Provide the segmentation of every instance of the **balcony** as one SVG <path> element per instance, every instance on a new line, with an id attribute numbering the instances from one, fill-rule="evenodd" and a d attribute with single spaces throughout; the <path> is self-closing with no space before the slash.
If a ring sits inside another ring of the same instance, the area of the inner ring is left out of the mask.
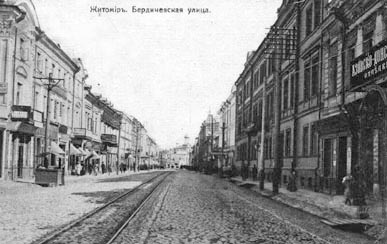
<path id="1" fill-rule="evenodd" d="M 109 144 L 107 145 L 113 146 L 117 146 L 117 136 L 113 134 L 101 134 L 101 139 L 102 143 Z"/>
<path id="2" fill-rule="evenodd" d="M 100 142 L 100 138 L 95 134 L 91 131 L 86 129 L 87 128 L 74 128 L 73 131 L 73 135 L 75 138 L 82 139 L 90 140 L 98 142 Z"/>

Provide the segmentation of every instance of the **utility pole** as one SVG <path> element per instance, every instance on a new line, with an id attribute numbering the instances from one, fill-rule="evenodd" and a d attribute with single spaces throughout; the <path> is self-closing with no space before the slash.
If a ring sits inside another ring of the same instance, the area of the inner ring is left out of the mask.
<path id="1" fill-rule="evenodd" d="M 224 131 L 226 128 L 226 123 L 223 122 L 222 125 L 222 164 L 219 170 L 220 170 L 222 176 L 223 172 L 223 167 L 225 166 L 224 157 L 225 159 L 224 152 L 224 143 L 225 145 L 224 136 Z"/>
<path id="2" fill-rule="evenodd" d="M 224 153 L 225 141 L 225 128 L 226 130 L 225 122 L 223 122 L 222 125 L 222 153 L 221 151 L 222 155 L 222 164 L 221 166 L 223 167 L 225 163 L 224 161 L 225 157 Z"/>
<path id="3" fill-rule="evenodd" d="M 44 149 L 45 157 L 49 157 L 44 161 L 44 167 L 47 168 L 49 164 L 49 160 L 51 159 L 51 155 L 48 152 L 48 130 L 50 123 L 49 113 L 50 109 L 50 94 L 52 89 L 57 86 L 60 82 L 61 81 L 65 80 L 64 79 L 54 78 L 52 78 L 52 73 L 49 73 L 49 76 L 45 78 L 41 77 L 33 77 L 33 78 L 41 80 L 48 80 L 48 83 L 46 84 L 47 88 L 46 117 L 46 122 L 45 120 L 46 125 L 45 130 L 45 138 Z"/>

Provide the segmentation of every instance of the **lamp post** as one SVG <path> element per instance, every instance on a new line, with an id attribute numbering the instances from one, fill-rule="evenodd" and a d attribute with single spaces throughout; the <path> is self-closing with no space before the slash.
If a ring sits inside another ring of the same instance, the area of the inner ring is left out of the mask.
<path id="1" fill-rule="evenodd" d="M 47 92 L 46 111 L 46 119 L 45 123 L 46 123 L 45 129 L 45 133 L 44 140 L 45 140 L 44 147 L 45 159 L 47 159 L 47 160 L 44 161 L 44 167 L 47 168 L 49 163 L 48 161 L 47 155 L 51 160 L 51 158 L 48 153 L 48 130 L 50 122 L 49 114 L 50 108 L 50 94 L 52 89 L 57 86 L 60 82 L 61 81 L 65 80 L 64 79 L 56 78 L 52 78 L 52 73 L 50 72 L 48 77 L 33 77 L 33 78 L 41 80 L 48 80 L 48 83 L 44 85 L 48 86 L 47 87 Z"/>

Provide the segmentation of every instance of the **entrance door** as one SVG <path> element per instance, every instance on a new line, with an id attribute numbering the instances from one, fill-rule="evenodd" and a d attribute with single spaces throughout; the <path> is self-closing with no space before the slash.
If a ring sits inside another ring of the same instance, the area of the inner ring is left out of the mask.
<path id="1" fill-rule="evenodd" d="M 324 152 L 323 156 L 324 156 L 323 163 L 323 167 L 324 185 L 323 184 L 324 190 L 332 191 L 331 190 L 331 177 L 332 157 L 332 139 L 325 139 L 324 142 Z"/>
<path id="2" fill-rule="evenodd" d="M 347 147 L 347 137 L 340 137 L 339 140 L 339 144 L 338 151 L 339 149 L 338 156 L 337 170 L 336 189 L 336 194 L 341 195 L 344 193 L 344 186 L 342 183 L 342 179 L 346 176 L 347 172 L 347 151 L 346 153 Z"/>
<path id="3" fill-rule="evenodd" d="M 18 153 L 18 161 L 17 174 L 18 178 L 22 178 L 23 176 L 23 163 L 24 159 L 23 157 L 24 153 L 24 149 L 23 145 L 19 145 L 18 150 L 19 148 Z"/>

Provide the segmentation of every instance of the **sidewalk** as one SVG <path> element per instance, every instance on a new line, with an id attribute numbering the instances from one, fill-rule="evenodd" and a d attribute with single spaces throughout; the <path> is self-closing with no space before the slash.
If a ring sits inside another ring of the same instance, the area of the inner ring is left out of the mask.
<path id="1" fill-rule="evenodd" d="M 66 176 L 64 186 L 48 187 L 44 187 L 34 184 L 29 181 L 20 182 L 4 181 L 0 181 L 0 223 L 1 243 L 29 243 L 43 235 L 48 233 L 56 228 L 69 222 L 102 205 L 107 194 L 114 194 L 123 190 L 132 188 L 142 183 L 141 180 L 121 180 L 104 181 L 101 179 L 112 178 L 119 178 L 136 174 L 145 174 L 153 171 L 128 172 L 117 175 L 116 173 L 95 175 L 75 176 Z"/>
<path id="2" fill-rule="evenodd" d="M 244 182 L 241 177 L 233 177 L 229 180 L 241 186 L 245 185 L 246 186 L 251 187 L 250 189 L 266 197 L 267 197 L 296 209 L 306 212 L 324 219 L 345 219 L 349 220 L 354 219 L 359 219 L 357 214 L 358 208 L 357 206 L 349 206 L 344 203 L 346 197 L 338 195 L 337 196 L 320 193 L 309 190 L 299 189 L 295 192 L 291 192 L 282 187 L 279 190 L 279 194 L 273 195 L 272 190 L 272 182 L 265 182 L 264 190 L 259 190 L 259 181 L 253 181 L 249 179 Z M 379 230 L 371 230 L 374 232 L 378 232 L 371 235 L 380 235 L 381 228 L 386 220 L 382 218 L 382 205 L 380 201 L 367 201 L 370 217 L 367 221 L 373 223 Z M 376 229 L 375 227 L 370 229 Z"/>
<path id="3" fill-rule="evenodd" d="M 29 192 L 39 190 L 45 187 L 35 184 L 35 178 L 29 179 L 19 179 L 15 181 L 5 180 L 7 181 L 0 181 L 0 196 L 8 194 L 9 195 L 15 194 L 19 194 L 23 192 Z M 71 175 L 65 175 L 65 185 L 55 186 L 51 188 L 60 187 L 66 187 L 78 183 L 86 183 L 96 181 L 102 179 L 113 177 L 122 177 L 134 174 L 145 173 L 154 171 L 156 170 L 147 171 L 146 169 L 142 171 L 137 171 L 135 172 L 131 171 L 127 171 L 124 173 L 119 173 L 117 176 L 116 172 L 107 173 L 103 174 L 99 173 L 98 175 L 90 174 L 86 174 L 81 176 Z"/>

